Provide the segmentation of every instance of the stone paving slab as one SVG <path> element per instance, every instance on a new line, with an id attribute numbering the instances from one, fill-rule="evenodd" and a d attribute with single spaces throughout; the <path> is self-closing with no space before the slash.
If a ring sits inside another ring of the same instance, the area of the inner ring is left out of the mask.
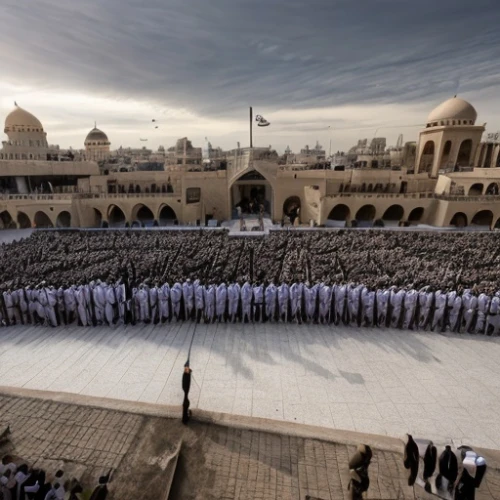
<path id="1" fill-rule="evenodd" d="M 440 443 L 467 444 L 500 450 L 500 339 L 403 331 L 268 323 L 263 325 L 245 324 L 197 325 L 191 358 L 193 376 L 190 397 L 193 408 L 390 436 L 401 437 L 407 432 Z M 150 325 L 86 328 L 11 327 L 0 330 L 0 386 L 70 392 L 78 394 L 176 406 L 182 402 L 181 375 L 194 325 L 186 323 L 173 323 L 168 325 Z"/>

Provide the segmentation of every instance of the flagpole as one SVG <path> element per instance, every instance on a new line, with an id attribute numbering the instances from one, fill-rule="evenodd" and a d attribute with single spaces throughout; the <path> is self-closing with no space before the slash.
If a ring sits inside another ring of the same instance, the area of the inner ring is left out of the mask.
<path id="1" fill-rule="evenodd" d="M 249 109 L 250 127 L 250 148 L 253 148 L 253 111 L 251 106 Z"/>

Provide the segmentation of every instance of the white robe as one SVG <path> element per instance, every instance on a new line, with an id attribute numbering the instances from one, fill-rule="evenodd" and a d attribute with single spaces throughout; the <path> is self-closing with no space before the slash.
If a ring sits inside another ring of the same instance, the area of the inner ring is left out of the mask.
<path id="1" fill-rule="evenodd" d="M 194 291 L 193 284 L 189 282 L 184 282 L 182 285 L 184 302 L 185 314 L 186 319 L 190 318 L 192 312 L 194 307 Z"/>
<path id="2" fill-rule="evenodd" d="M 318 288 L 319 304 L 319 315 L 322 321 L 327 321 L 330 319 L 330 315 L 332 296 L 332 291 L 333 293 L 332 287 L 328 286 L 329 285 L 320 284 Z"/>
<path id="3" fill-rule="evenodd" d="M 161 318 L 163 320 L 169 319 L 170 317 L 169 298 L 170 300 L 170 288 L 168 283 L 166 283 L 160 287 L 158 294 L 159 306 Z"/>
<path id="4" fill-rule="evenodd" d="M 416 308 L 419 296 L 416 290 L 411 289 L 406 292 L 404 299 L 404 309 L 403 328 L 408 329 L 414 320 Z"/>
<path id="5" fill-rule="evenodd" d="M 278 288 L 278 297 L 279 313 L 281 317 L 285 317 L 286 322 L 288 318 L 288 309 L 290 297 L 290 291 L 289 287 L 286 283 L 282 283 Z"/>
<path id="6" fill-rule="evenodd" d="M 205 317 L 208 321 L 212 321 L 214 318 L 215 311 L 216 289 L 214 285 L 210 285 L 204 288 Z"/>
<path id="7" fill-rule="evenodd" d="M 113 285 L 109 285 L 105 290 L 105 315 L 106 321 L 109 326 L 113 325 L 114 319 L 114 309 L 117 301 Z"/>
<path id="8" fill-rule="evenodd" d="M 244 320 L 246 316 L 250 321 L 251 317 L 251 305 L 253 293 L 252 286 L 246 281 L 241 288 L 242 312 L 242 319 Z"/>
<path id="9" fill-rule="evenodd" d="M 220 321 L 224 315 L 226 310 L 227 296 L 227 288 L 225 283 L 220 283 L 216 289 L 216 314 Z"/>
<path id="10" fill-rule="evenodd" d="M 278 290 L 276 286 L 272 283 L 266 287 L 265 292 L 265 305 L 266 315 L 269 320 L 273 320 L 275 316 L 276 312 L 276 303 L 278 294 Z"/>
<path id="11" fill-rule="evenodd" d="M 228 285 L 228 314 L 233 321 L 238 312 L 238 308 L 239 304 L 241 287 L 238 283 Z"/>
<path id="12" fill-rule="evenodd" d="M 181 301 L 183 290 L 182 292 L 182 287 L 180 283 L 175 283 L 171 289 L 171 299 L 173 311 L 177 319 L 178 319 L 180 315 L 181 305 Z"/>

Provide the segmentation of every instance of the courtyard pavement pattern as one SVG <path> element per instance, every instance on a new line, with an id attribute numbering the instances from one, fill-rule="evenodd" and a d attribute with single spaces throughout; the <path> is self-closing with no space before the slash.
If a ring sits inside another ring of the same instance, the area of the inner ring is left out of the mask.
<path id="1" fill-rule="evenodd" d="M 416 437 L 432 439 L 437 443 L 467 444 L 500 450 L 500 339 L 474 336 L 373 329 L 286 324 L 227 324 L 197 325 L 191 356 L 193 375 L 190 395 L 191 407 L 220 412 L 290 421 L 331 428 L 400 437 L 409 431 Z M 181 377 L 194 327 L 192 323 L 172 323 L 165 325 L 147 325 L 87 328 L 75 327 L 46 328 L 18 326 L 0 329 L 0 385 L 170 405 L 182 404 Z"/>

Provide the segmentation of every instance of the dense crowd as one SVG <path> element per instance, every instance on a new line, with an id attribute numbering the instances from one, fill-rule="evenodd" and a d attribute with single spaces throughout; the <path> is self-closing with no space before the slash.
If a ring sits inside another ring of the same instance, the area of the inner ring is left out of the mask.
<path id="1" fill-rule="evenodd" d="M 306 282 L 356 283 L 378 288 L 410 286 L 416 289 L 429 285 L 439 288 L 446 287 L 450 289 L 471 288 L 489 293 L 498 286 L 498 270 L 500 263 L 500 234 L 479 232 L 461 233 L 339 230 L 335 231 L 276 231 L 264 237 L 230 237 L 226 231 L 37 231 L 31 237 L 9 244 L 3 244 L 0 249 L 0 282 L 4 288 L 34 286 L 43 281 L 54 287 L 90 282 L 99 279 L 113 282 L 127 274 L 132 287 L 148 279 L 172 283 L 188 279 L 214 283 L 243 281 Z"/>

